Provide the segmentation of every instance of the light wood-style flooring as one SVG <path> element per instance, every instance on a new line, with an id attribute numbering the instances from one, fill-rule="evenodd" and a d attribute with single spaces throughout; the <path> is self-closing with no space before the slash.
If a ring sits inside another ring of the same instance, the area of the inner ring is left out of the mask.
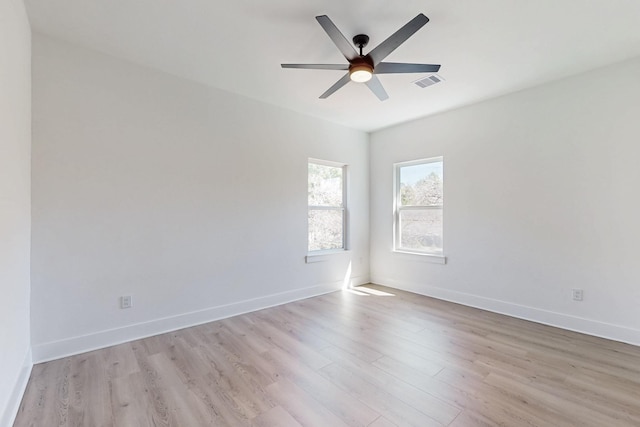
<path id="1" fill-rule="evenodd" d="M 338 292 L 34 366 L 15 426 L 253 426 L 257 427 L 432 426 L 588 426 L 609 427 L 640 426 L 640 348 L 562 330 L 379 286 L 370 285 L 350 291 Z"/>

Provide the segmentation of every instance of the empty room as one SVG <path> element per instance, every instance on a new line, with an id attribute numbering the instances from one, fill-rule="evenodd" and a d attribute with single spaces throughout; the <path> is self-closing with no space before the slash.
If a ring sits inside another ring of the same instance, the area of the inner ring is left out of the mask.
<path id="1" fill-rule="evenodd" d="M 343 2 L 156 0 L 0 0 L 0 339 L 0 426 L 188 426 L 311 427 L 640 426 L 640 261 L 640 2 L 629 0 L 590 2 L 574 0 Z"/>

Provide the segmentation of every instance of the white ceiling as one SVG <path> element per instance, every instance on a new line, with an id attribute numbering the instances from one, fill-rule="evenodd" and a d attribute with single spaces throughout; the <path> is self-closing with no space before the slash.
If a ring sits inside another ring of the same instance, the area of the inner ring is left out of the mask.
<path id="1" fill-rule="evenodd" d="M 444 0 L 416 1 L 361 0 L 357 1 L 295 0 L 25 0 L 34 31 L 87 47 L 192 80 L 361 130 L 371 131 L 518 90 L 640 55 L 640 0 Z M 313 17 L 327 14 L 348 39 L 359 33 L 369 34 L 371 40 L 366 53 L 419 13 L 427 15 L 431 21 L 388 57 L 387 61 L 443 64 L 439 74 L 447 81 L 425 89 L 418 88 L 413 82 L 424 74 L 380 75 L 381 80 L 391 98 L 381 103 L 363 84 L 350 83 L 325 101 L 317 98 L 343 75 L 342 71 L 280 69 L 280 63 L 341 63 L 344 58 Z"/>

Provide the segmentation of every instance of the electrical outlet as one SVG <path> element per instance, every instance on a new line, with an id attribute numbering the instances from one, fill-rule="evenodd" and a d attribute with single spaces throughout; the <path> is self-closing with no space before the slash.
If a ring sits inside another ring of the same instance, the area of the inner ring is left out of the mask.
<path id="1" fill-rule="evenodd" d="M 572 289 L 572 299 L 575 301 L 582 301 L 583 299 L 583 290 L 581 289 Z"/>
<path id="2" fill-rule="evenodd" d="M 122 296 L 120 299 L 120 308 L 123 309 L 131 308 L 132 306 L 132 297 L 130 296 Z"/>

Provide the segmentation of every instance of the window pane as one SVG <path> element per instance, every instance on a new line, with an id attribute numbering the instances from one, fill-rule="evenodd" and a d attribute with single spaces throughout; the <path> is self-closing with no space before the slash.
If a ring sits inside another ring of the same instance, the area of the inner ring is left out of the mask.
<path id="1" fill-rule="evenodd" d="M 343 168 L 339 167 L 322 165 L 309 162 L 308 167 L 308 202 L 309 206 L 326 206 L 343 207 Z"/>
<path id="2" fill-rule="evenodd" d="M 309 232 L 309 251 L 333 249 L 339 249 L 343 248 L 343 212 L 341 209 L 319 210 L 310 209 L 308 214 Z"/>
<path id="3" fill-rule="evenodd" d="M 400 211 L 400 249 L 407 249 L 435 253 L 442 253 L 442 227 L 443 209 L 403 210 Z"/>
<path id="4" fill-rule="evenodd" d="M 401 206 L 443 206 L 443 161 L 439 161 L 400 167 L 400 189 L 401 195 L 400 200 Z"/>

